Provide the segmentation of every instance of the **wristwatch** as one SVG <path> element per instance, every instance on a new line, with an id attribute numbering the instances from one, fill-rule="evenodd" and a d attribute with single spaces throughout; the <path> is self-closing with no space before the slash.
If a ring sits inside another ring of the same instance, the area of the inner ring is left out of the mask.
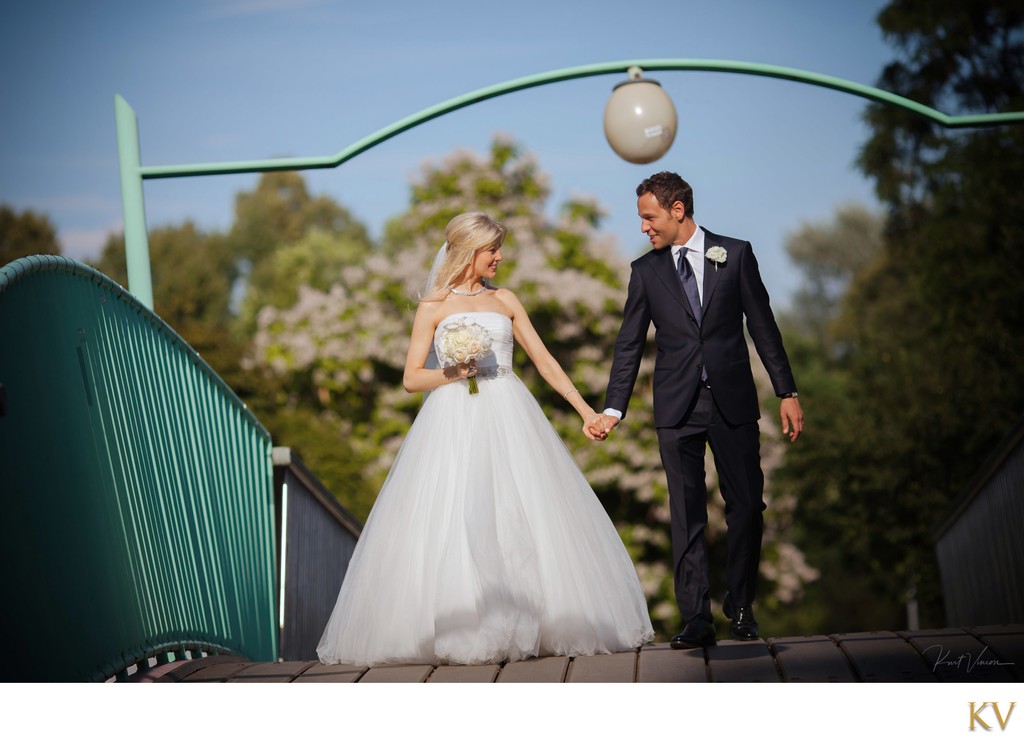
<path id="1" fill-rule="evenodd" d="M 795 392 L 783 393 L 785 394 L 780 394 L 779 398 L 781 399 L 792 398 L 796 398 L 798 397 L 798 393 L 794 391 Z"/>

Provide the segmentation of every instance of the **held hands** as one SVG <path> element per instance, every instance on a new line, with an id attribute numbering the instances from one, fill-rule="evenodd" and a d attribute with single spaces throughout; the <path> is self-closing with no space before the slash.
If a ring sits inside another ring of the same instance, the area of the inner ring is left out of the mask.
<path id="1" fill-rule="evenodd" d="M 791 443 L 796 441 L 799 436 L 802 432 L 804 427 L 804 421 L 803 412 L 796 397 L 783 398 L 780 405 L 780 413 L 782 430 L 784 436 L 788 436 Z"/>
<path id="2" fill-rule="evenodd" d="M 609 415 L 594 413 L 585 423 L 583 427 L 583 432 L 592 440 L 602 441 L 606 439 L 610 432 L 618 424 L 620 420 Z"/>

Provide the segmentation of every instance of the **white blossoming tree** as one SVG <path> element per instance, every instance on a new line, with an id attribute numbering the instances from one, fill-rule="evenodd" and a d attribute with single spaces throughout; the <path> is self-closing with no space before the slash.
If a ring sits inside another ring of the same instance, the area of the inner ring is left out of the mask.
<path id="1" fill-rule="evenodd" d="M 609 238 L 597 232 L 602 210 L 587 198 L 568 201 L 553 220 L 544 213 L 549 192 L 545 175 L 509 141 L 498 137 L 486 156 L 461 151 L 425 168 L 413 186 L 409 209 L 389 223 L 380 250 L 345 268 L 329 286 L 300 288 L 296 303 L 288 308 L 265 307 L 259 312 L 253 366 L 269 368 L 319 402 L 325 418 L 334 421 L 363 467 L 367 487 L 379 487 L 420 404 L 421 396 L 407 394 L 400 384 L 415 305 L 448 220 L 460 212 L 479 209 L 507 224 L 509 231 L 497 284 L 512 288 L 522 301 L 539 333 L 586 399 L 597 409 L 601 406 L 629 274 L 628 261 Z M 516 369 L 545 410 L 612 517 L 634 559 L 660 636 L 670 635 L 680 625 L 673 596 L 666 485 L 650 408 L 654 346 L 642 364 L 627 419 L 604 444 L 585 439 L 578 416 L 538 375 L 521 350 L 517 352 Z M 769 497 L 764 560 L 765 602 L 783 604 L 799 597 L 802 583 L 815 577 L 798 550 L 785 540 L 794 501 Z M 710 456 L 707 471 L 714 494 L 709 531 L 714 555 L 724 556 L 724 520 Z M 777 463 L 782 442 L 766 423 L 763 443 L 767 470 Z M 373 497 L 342 498 L 358 515 L 365 516 Z"/>

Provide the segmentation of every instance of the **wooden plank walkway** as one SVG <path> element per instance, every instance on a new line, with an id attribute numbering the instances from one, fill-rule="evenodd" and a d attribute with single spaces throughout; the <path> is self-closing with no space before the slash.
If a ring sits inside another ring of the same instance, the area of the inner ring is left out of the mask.
<path id="1" fill-rule="evenodd" d="M 165 664 L 132 676 L 130 680 L 151 682 L 296 683 L 326 682 L 345 683 L 653 683 L 676 682 L 1024 682 L 1024 624 L 904 632 L 887 631 L 819 636 L 775 638 L 748 642 L 725 640 L 710 648 L 679 651 L 659 642 L 625 653 L 575 657 L 545 657 L 498 665 L 464 666 L 393 665 L 369 668 L 346 665 L 323 665 L 316 661 L 255 663 L 240 657 L 216 656 Z"/>

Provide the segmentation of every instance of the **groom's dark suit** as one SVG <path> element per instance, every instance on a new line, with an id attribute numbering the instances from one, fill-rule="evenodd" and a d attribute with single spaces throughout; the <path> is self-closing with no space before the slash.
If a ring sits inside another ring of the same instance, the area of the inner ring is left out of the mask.
<path id="1" fill-rule="evenodd" d="M 654 418 L 669 486 L 676 595 L 683 618 L 711 620 L 707 555 L 704 531 L 707 521 L 707 496 L 704 471 L 705 441 L 711 445 L 725 502 L 728 527 L 727 583 L 734 604 L 748 607 L 754 600 L 762 532 L 763 476 L 760 466 L 758 422 L 760 411 L 742 324 L 745 316 L 749 334 L 779 396 L 797 389 L 750 243 L 704 231 L 704 252 L 718 245 L 726 250 L 727 260 L 717 265 L 705 258 L 701 324 L 697 323 L 674 264 L 671 248 L 653 250 L 633 262 L 623 320 L 616 342 L 605 407 L 626 413 L 651 323 L 655 324 L 657 353 L 654 374 Z M 706 386 L 702 381 L 702 370 L 707 373 Z"/>

